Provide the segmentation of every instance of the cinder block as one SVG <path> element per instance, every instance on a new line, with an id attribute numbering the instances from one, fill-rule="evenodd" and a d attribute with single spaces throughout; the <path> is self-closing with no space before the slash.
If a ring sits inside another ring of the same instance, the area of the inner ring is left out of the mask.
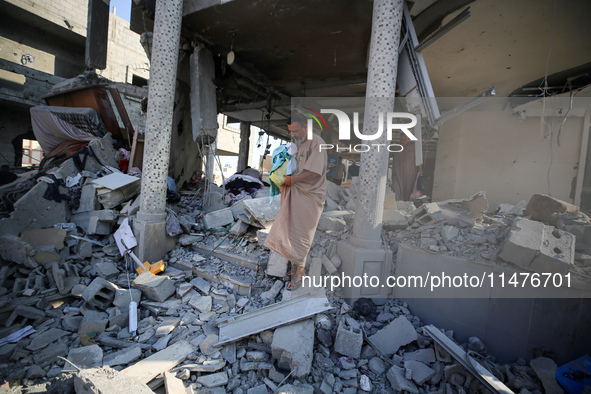
<path id="1" fill-rule="evenodd" d="M 572 268 L 574 268 L 575 242 L 575 236 L 565 231 L 559 230 L 551 226 L 545 226 L 542 236 L 542 240 L 539 252 L 534 258 L 529 268 L 537 272 L 547 272 L 566 273 Z"/>
<path id="2" fill-rule="evenodd" d="M 147 271 L 145 271 L 136 278 L 133 282 L 134 287 L 140 290 L 148 298 L 154 301 L 163 302 L 169 297 L 175 293 L 175 286 L 173 281 L 169 278 L 165 276 L 157 276 Z"/>
<path id="3" fill-rule="evenodd" d="M 206 214 L 203 219 L 206 228 L 211 229 L 219 228 L 234 223 L 234 218 L 232 212 L 230 208 L 225 208 Z"/>
<path id="4" fill-rule="evenodd" d="M 314 339 L 314 323 L 312 319 L 308 319 L 300 322 L 280 327 L 275 330 L 271 347 L 273 357 L 278 360 L 279 366 L 291 370 L 294 377 L 302 377 L 309 374 L 312 366 Z"/>
<path id="5" fill-rule="evenodd" d="M 283 277 L 287 274 L 288 261 L 287 259 L 274 251 L 270 251 L 269 260 L 267 267 L 267 275 L 272 276 L 279 277 Z"/>
<path id="6" fill-rule="evenodd" d="M 334 345 L 334 350 L 340 354 L 358 359 L 360 356 L 363 344 L 363 334 L 360 332 L 354 332 L 352 328 L 346 326 L 344 321 L 341 321 L 338 327 Z"/>
<path id="7" fill-rule="evenodd" d="M 19 324 L 23 326 L 36 324 L 36 322 L 44 318 L 46 313 L 36 308 L 22 305 L 15 308 L 10 316 L 6 321 L 5 326 L 9 327 L 13 324 Z"/>
<path id="8" fill-rule="evenodd" d="M 103 278 L 97 277 L 91 283 L 84 291 L 81 296 L 85 299 L 85 301 L 94 306 L 103 310 L 110 306 L 115 296 L 118 287 Z"/>
<path id="9" fill-rule="evenodd" d="M 422 225 L 427 225 L 436 223 L 444 220 L 443 214 L 437 203 L 427 203 L 413 211 L 412 215 L 415 221 Z"/>
<path id="10" fill-rule="evenodd" d="M 502 251 L 498 256 L 508 262 L 524 267 L 528 267 L 540 249 L 542 242 L 542 237 L 544 230 L 544 225 L 543 223 L 522 218 L 517 218 L 513 224 Z"/>

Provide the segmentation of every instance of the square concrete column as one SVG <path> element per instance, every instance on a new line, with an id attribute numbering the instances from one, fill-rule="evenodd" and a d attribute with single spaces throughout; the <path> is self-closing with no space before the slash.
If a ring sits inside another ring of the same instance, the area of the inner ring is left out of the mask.
<path id="1" fill-rule="evenodd" d="M 390 249 L 383 248 L 381 238 L 383 213 L 389 153 L 387 149 L 373 149 L 361 154 L 361 161 L 353 233 L 350 239 L 350 244 L 340 243 L 338 249 L 338 253 L 343 262 L 343 272 L 349 275 L 380 275 L 381 280 L 385 280 L 390 273 L 392 261 Z M 394 99 L 395 95 L 399 45 L 403 13 L 403 0 L 375 0 L 373 12 L 365 108 L 363 134 L 369 136 L 377 134 L 380 126 L 380 114 L 384 120 L 386 113 L 394 111 Z M 361 297 L 385 298 L 389 290 L 386 286 L 374 289 L 371 295 L 364 290 L 355 286 L 345 288 L 345 297 L 355 299 Z M 382 133 L 378 140 L 363 140 L 364 144 L 388 144 L 387 133 Z"/>
<path id="2" fill-rule="evenodd" d="M 179 50 L 180 33 L 182 18 L 182 0 L 158 0 L 156 4 L 154 30 L 149 87 L 147 119 L 140 201 L 140 209 L 133 225 L 138 242 L 137 253 L 140 260 L 158 260 L 175 245 L 175 239 L 167 237 L 165 229 L 167 180 L 169 163 L 173 110 Z"/>

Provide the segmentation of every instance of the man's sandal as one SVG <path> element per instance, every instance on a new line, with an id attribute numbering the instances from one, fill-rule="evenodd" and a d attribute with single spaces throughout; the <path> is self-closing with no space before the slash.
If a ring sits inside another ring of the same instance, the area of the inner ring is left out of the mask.
<path id="1" fill-rule="evenodd" d="M 287 283 L 286 285 L 286 289 L 290 291 L 292 291 L 296 290 L 300 288 L 302 284 L 302 277 L 300 277 L 300 278 L 294 281 L 293 280 Z"/>

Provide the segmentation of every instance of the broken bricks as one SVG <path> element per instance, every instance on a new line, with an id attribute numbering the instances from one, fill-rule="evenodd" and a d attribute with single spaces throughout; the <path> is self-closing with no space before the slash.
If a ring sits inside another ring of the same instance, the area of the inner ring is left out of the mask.
<path id="1" fill-rule="evenodd" d="M 157 276 L 147 271 L 145 271 L 137 277 L 133 282 L 134 287 L 138 289 L 148 298 L 154 301 L 163 302 L 169 297 L 175 293 L 175 286 L 172 280 L 165 276 Z"/>
<path id="2" fill-rule="evenodd" d="M 521 218 L 515 220 L 508 237 L 499 257 L 506 261 L 517 265 L 527 269 L 531 269 L 540 272 L 556 272 L 567 273 L 574 265 L 574 259 L 575 237 L 569 233 L 544 224 L 540 222 Z"/>
<path id="3" fill-rule="evenodd" d="M 111 303 L 115 297 L 116 291 L 118 290 L 117 286 L 102 278 L 96 277 L 86 288 L 83 292 L 82 296 L 86 302 L 100 309 L 105 309 L 111 305 Z"/>

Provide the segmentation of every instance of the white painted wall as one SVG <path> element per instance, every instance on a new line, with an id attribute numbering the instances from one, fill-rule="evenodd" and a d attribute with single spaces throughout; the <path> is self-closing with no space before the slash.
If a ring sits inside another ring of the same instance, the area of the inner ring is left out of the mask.
<path id="1" fill-rule="evenodd" d="M 452 198 L 462 198 L 470 196 L 479 191 L 485 191 L 489 204 L 489 210 L 495 210 L 500 203 L 515 204 L 521 200 L 528 200 L 535 193 L 547 194 L 568 202 L 574 202 L 569 196 L 580 153 L 583 124 L 583 117 L 569 117 L 564 126 L 561 137 L 561 147 L 556 146 L 556 137 L 562 117 L 546 117 L 546 121 L 552 123 L 553 137 L 543 137 L 539 118 L 528 117 L 524 119 L 512 114 L 502 102 L 497 101 L 495 105 L 487 108 L 477 107 L 454 118 L 444 124 L 440 129 L 434 181 L 433 201 L 439 201 Z"/>

